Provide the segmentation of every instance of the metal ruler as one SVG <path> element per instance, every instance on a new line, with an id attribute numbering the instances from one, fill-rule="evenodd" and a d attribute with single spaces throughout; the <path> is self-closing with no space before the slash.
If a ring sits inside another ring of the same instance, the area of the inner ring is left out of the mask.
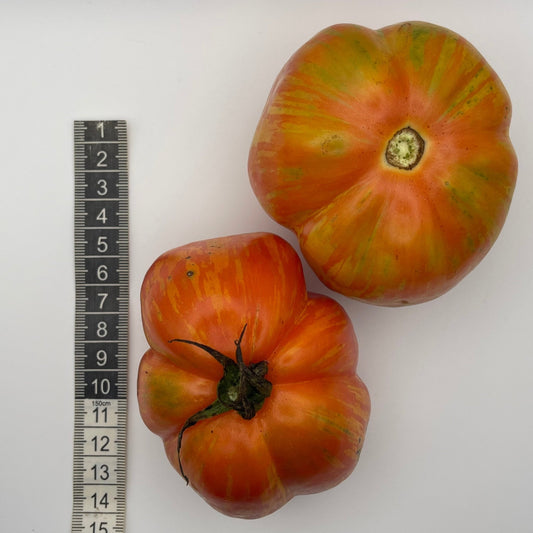
<path id="1" fill-rule="evenodd" d="M 75 309 L 75 405 L 72 532 L 95 533 L 121 533 L 125 531 L 127 390 L 129 274 L 127 134 L 125 120 L 74 121 L 75 177 L 75 282 L 76 286 Z"/>

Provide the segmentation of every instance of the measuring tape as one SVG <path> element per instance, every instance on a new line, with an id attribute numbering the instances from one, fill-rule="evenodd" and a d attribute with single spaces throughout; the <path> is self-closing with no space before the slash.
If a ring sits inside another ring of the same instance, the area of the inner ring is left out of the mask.
<path id="1" fill-rule="evenodd" d="M 74 121 L 75 174 L 75 281 L 76 287 L 75 328 L 75 398 L 72 532 L 103 533 L 121 533 L 125 531 L 127 387 L 129 273 L 127 135 L 126 121 Z"/>

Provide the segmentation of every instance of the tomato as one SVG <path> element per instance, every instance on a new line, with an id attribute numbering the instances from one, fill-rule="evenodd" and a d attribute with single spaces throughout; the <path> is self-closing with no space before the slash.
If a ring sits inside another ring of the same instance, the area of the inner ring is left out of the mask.
<path id="1" fill-rule="evenodd" d="M 508 212 L 516 180 L 517 160 L 508 136 L 512 106 L 502 82 L 480 54 L 465 39 L 447 29 L 423 22 L 410 22 L 386 27 L 377 31 L 350 24 L 332 26 L 317 34 L 290 58 L 275 81 L 253 139 L 248 163 L 251 185 L 263 207 L 271 217 L 297 234 L 303 255 L 326 286 L 345 295 L 376 304 L 392 306 L 419 303 L 438 297 L 455 285 L 481 261 L 496 240 Z"/>
<path id="2" fill-rule="evenodd" d="M 141 291 L 141 306 L 144 329 L 150 347 L 141 360 L 138 373 L 138 400 L 142 417 L 148 428 L 163 439 L 166 452 L 172 465 L 209 504 L 226 515 L 245 518 L 257 518 L 273 512 L 296 495 L 322 491 L 339 483 L 351 473 L 357 463 L 363 443 L 370 407 L 367 389 L 356 373 L 358 346 L 351 322 L 341 306 L 328 297 L 307 293 L 299 257 L 287 242 L 271 233 L 255 233 L 197 242 L 168 251 L 157 259 L 146 274 Z"/>

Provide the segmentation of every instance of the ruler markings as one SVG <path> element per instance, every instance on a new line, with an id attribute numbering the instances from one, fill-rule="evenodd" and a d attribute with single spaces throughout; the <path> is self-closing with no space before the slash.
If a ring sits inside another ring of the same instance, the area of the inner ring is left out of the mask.
<path id="1" fill-rule="evenodd" d="M 121 533 L 125 531 L 126 441 L 129 277 L 128 222 L 128 186 L 126 125 L 124 121 L 74 121 L 75 272 L 76 286 L 75 349 L 75 393 L 72 532 L 81 533 L 110 532 Z"/>
<path id="2" fill-rule="evenodd" d="M 120 141 L 109 141 L 109 140 L 104 142 L 100 141 L 80 141 L 79 144 L 82 145 L 101 144 L 118 144 L 119 146 L 119 151 L 120 149 L 120 145 L 123 143 Z"/>
<path id="3" fill-rule="evenodd" d="M 121 172 L 120 170 L 116 169 L 105 169 L 101 168 L 103 169 L 98 169 L 84 170 L 83 172 L 84 174 L 101 173 L 117 173 Z"/>

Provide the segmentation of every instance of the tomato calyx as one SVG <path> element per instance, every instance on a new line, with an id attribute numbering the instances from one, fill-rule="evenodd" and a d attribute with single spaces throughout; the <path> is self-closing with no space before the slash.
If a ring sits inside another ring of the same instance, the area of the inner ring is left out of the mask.
<path id="1" fill-rule="evenodd" d="M 394 167 L 404 170 L 411 170 L 416 167 L 423 155 L 425 147 L 425 142 L 418 132 L 409 126 L 408 126 L 397 131 L 388 142 L 385 154 L 386 162 Z"/>
<path id="2" fill-rule="evenodd" d="M 181 428 L 178 437 L 178 461 L 181 474 L 187 483 L 189 483 L 188 477 L 184 473 L 181 461 L 181 448 L 183 435 L 186 429 L 194 425 L 198 422 L 232 410 L 236 411 L 243 419 L 248 420 L 252 419 L 262 406 L 266 398 L 270 396 L 273 384 L 265 378 L 268 370 L 268 361 L 263 361 L 246 365 L 243 360 L 241 344 L 247 325 L 245 324 L 239 337 L 235 342 L 236 348 L 234 360 L 211 347 L 194 341 L 183 339 L 170 339 L 168 343 L 177 342 L 189 344 L 200 348 L 209 354 L 223 366 L 224 372 L 222 377 L 217 386 L 217 399 L 210 405 L 190 417 Z"/>

